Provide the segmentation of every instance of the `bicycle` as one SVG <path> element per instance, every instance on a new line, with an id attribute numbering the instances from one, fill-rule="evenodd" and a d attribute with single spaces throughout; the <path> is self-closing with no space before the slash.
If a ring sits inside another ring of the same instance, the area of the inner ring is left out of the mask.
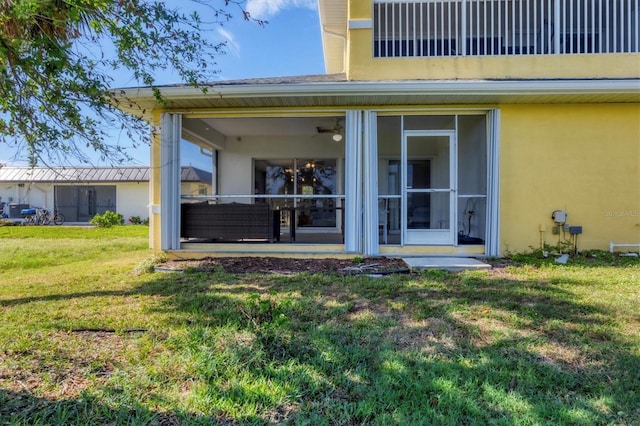
<path id="1" fill-rule="evenodd" d="M 55 209 L 54 214 L 51 220 L 53 221 L 55 225 L 61 225 L 64 223 L 65 219 L 64 215 L 63 215 L 56 210 Z"/>
<path id="2" fill-rule="evenodd" d="M 23 225 L 35 225 L 36 223 L 36 215 L 28 215 L 23 218 L 22 226 Z"/>
<path id="3" fill-rule="evenodd" d="M 48 209 L 42 208 L 36 208 L 36 213 L 25 216 L 23 221 L 23 225 L 48 225 L 52 222 L 56 225 L 62 225 L 65 220 L 64 216 L 56 211 L 54 214 L 51 214 Z"/>
<path id="4" fill-rule="evenodd" d="M 44 208 L 36 208 L 36 212 L 35 219 L 36 225 L 49 225 L 50 221 L 48 210 Z"/>
<path id="5" fill-rule="evenodd" d="M 49 225 L 52 221 L 56 225 L 62 225 L 65 220 L 64 216 L 56 210 L 53 215 L 46 209 L 38 209 L 36 214 L 37 218 L 37 223 L 41 225 Z"/>

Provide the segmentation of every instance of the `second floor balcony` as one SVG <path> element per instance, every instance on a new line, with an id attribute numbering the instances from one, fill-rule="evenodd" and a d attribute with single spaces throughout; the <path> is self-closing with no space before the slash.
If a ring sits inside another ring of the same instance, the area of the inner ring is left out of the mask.
<path id="1" fill-rule="evenodd" d="M 429 0 L 413 1 L 391 0 L 374 0 L 373 31 L 373 57 L 435 57 L 470 56 L 548 55 L 634 53 L 639 53 L 639 0 Z"/>

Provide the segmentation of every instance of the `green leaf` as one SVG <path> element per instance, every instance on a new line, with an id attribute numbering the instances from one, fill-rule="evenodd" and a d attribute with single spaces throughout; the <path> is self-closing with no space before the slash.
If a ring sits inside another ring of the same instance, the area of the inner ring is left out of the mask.
<path id="1" fill-rule="evenodd" d="M 224 51 L 225 43 L 209 40 L 198 13 L 185 14 L 162 3 L 139 0 L 70 0 L 62 1 L 16 0 L 0 4 L 0 143 L 23 148 L 32 164 L 48 160 L 66 158 L 70 155 L 84 162 L 88 156 L 85 147 L 90 147 L 101 156 L 116 163 L 129 158 L 123 150 L 106 140 L 112 125 L 125 128 L 135 143 L 148 142 L 149 134 L 148 124 L 142 119 L 143 108 L 137 117 L 126 114 L 117 108 L 119 101 L 111 88 L 113 70 L 128 73 L 140 84 L 151 87 L 157 100 L 164 103 L 162 91 L 156 85 L 156 72 L 173 69 L 186 83 L 197 87 L 212 79 L 216 72 L 203 65 L 215 63 L 215 57 Z M 209 7 L 210 15 L 206 18 L 216 26 L 232 18 L 229 8 L 233 6 L 242 11 L 242 1 L 225 1 L 225 7 L 216 7 L 217 1 L 197 1 Z"/>

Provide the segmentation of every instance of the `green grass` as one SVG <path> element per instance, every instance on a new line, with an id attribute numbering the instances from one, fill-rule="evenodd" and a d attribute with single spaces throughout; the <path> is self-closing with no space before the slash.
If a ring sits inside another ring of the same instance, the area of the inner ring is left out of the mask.
<path id="1" fill-rule="evenodd" d="M 625 425 L 640 424 L 640 264 L 637 259 L 580 258 L 565 266 L 534 260 L 490 272 L 447 273 L 436 271 L 380 278 L 313 275 L 233 275 L 221 273 L 135 273 L 150 259 L 145 226 L 104 229 L 13 227 L 0 230 L 0 424 L 370 424 Z"/>

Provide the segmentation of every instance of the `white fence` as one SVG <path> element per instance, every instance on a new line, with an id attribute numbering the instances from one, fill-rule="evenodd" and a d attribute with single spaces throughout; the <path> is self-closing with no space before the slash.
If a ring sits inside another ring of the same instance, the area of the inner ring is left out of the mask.
<path id="1" fill-rule="evenodd" d="M 588 54 L 639 52 L 639 0 L 424 0 L 420 1 L 374 0 L 374 57 L 470 56 L 507 55 Z"/>

